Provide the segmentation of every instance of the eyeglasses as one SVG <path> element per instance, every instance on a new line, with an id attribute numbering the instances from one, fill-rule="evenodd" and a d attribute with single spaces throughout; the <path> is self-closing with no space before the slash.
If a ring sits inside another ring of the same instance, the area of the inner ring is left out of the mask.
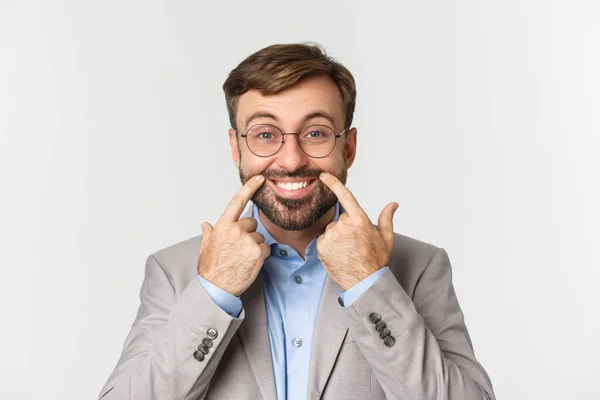
<path id="1" fill-rule="evenodd" d="M 251 152 L 257 156 L 262 157 L 268 157 L 277 153 L 283 146 L 285 139 L 285 135 L 293 135 L 297 136 L 300 148 L 307 155 L 314 158 L 323 158 L 329 155 L 335 147 L 337 139 L 347 132 L 348 128 L 337 134 L 330 127 L 323 125 L 312 125 L 307 127 L 300 133 L 284 133 L 278 128 L 274 126 L 266 124 L 259 124 L 250 127 L 245 134 L 235 129 L 234 130 L 239 133 L 241 137 L 245 138 L 248 147 Z"/>

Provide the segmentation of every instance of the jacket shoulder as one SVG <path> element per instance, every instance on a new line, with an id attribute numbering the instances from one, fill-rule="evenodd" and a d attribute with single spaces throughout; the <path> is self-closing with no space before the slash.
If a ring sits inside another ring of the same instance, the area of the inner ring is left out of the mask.
<path id="1" fill-rule="evenodd" d="M 198 252 L 199 250 L 202 236 L 199 235 L 154 252 L 150 257 L 154 257 L 171 282 L 177 287 L 181 287 L 185 288 L 192 278 L 197 275 Z"/>
<path id="2" fill-rule="evenodd" d="M 440 247 L 400 234 L 394 233 L 395 239 L 389 266 L 398 280 L 405 288 L 410 287 L 411 282 L 416 282 Z M 198 253 L 202 236 L 198 235 L 154 252 L 151 256 L 155 258 L 170 281 L 178 286 L 186 286 L 197 273 Z"/>
<path id="3" fill-rule="evenodd" d="M 394 233 L 394 244 L 392 252 L 392 258 L 398 261 L 413 263 L 418 263 L 422 262 L 424 257 L 428 261 L 439 249 L 439 247 L 414 238 L 409 237 L 398 233 Z"/>
<path id="4" fill-rule="evenodd" d="M 422 274 L 440 248 L 436 246 L 395 232 L 394 237 L 394 244 L 389 265 L 390 269 L 404 288 L 410 293 L 412 286 L 413 288 Z"/>

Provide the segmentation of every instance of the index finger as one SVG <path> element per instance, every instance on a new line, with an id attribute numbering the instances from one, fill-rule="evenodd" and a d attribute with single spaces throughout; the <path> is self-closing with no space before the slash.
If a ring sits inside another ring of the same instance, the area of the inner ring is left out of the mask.
<path id="1" fill-rule="evenodd" d="M 319 177 L 324 184 L 336 195 L 340 203 L 344 208 L 346 212 L 350 217 L 359 215 L 366 216 L 366 214 L 360 206 L 352 193 L 338 178 L 331 174 L 323 172 Z"/>
<path id="2" fill-rule="evenodd" d="M 256 175 L 245 183 L 242 187 L 233 197 L 220 218 L 217 224 L 222 221 L 230 222 L 234 222 L 238 221 L 242 213 L 248 202 L 257 190 L 261 187 L 265 180 L 265 178 L 261 175 Z"/>

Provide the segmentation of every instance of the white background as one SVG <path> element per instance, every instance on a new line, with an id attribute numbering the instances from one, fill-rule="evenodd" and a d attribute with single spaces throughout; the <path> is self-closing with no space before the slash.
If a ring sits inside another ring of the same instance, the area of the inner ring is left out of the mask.
<path id="1" fill-rule="evenodd" d="M 94 399 L 114 367 L 136 311 L 146 255 L 199 233 L 202 220 L 214 222 L 240 184 L 228 149 L 226 108 L 221 86 L 229 71 L 250 53 L 272 43 L 317 41 L 354 73 L 359 87 L 355 125 L 359 130 L 358 159 L 349 172 L 349 186 L 374 221 L 389 200 L 401 204 L 395 219 L 395 231 L 447 248 L 453 263 L 455 285 L 478 358 L 491 376 L 498 399 L 600 399 L 597 383 L 600 376 L 599 253 L 600 199 L 600 6 L 598 1 L 401 1 L 387 4 L 370 1 L 317 2 L 77 1 L 28 2 L 0 0 L 0 266 L 0 399 Z"/>

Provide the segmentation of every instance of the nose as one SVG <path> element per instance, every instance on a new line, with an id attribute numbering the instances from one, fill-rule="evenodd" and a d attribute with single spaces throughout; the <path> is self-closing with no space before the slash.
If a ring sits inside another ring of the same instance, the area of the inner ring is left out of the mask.
<path id="1" fill-rule="evenodd" d="M 290 172 L 294 172 L 306 166 L 309 162 L 309 157 L 301 150 L 297 135 L 286 134 L 283 145 L 277 155 L 276 163 L 282 168 L 283 168 Z"/>

